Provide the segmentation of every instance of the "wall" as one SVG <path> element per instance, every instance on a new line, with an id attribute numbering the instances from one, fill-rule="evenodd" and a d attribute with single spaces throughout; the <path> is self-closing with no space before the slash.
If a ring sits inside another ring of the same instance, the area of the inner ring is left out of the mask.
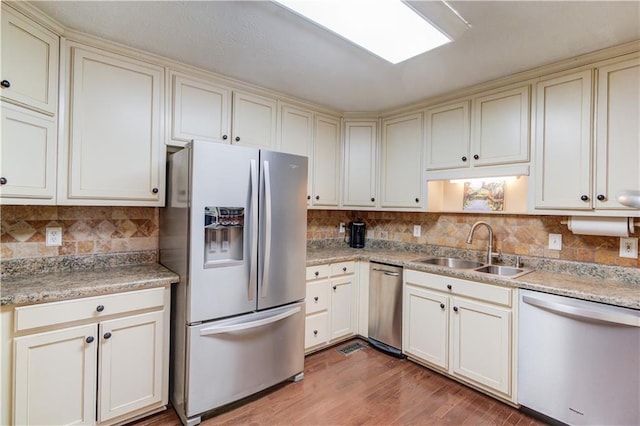
<path id="1" fill-rule="evenodd" d="M 158 208 L 132 207 L 87 207 L 65 206 L 0 206 L 1 244 L 0 259 L 17 259 L 59 256 L 131 252 L 158 249 L 159 213 Z M 59 226 L 63 228 L 63 245 L 58 247 L 45 247 L 45 228 L 49 226 Z"/>
<path id="2" fill-rule="evenodd" d="M 495 232 L 495 250 L 501 250 L 506 254 L 513 254 L 576 261 L 601 263 L 611 265 L 640 267 L 640 260 L 619 257 L 619 238 L 575 235 L 568 231 L 567 226 L 559 223 L 567 217 L 558 216 L 502 215 L 478 214 L 377 212 L 309 210 L 307 238 L 313 240 L 332 238 L 341 238 L 345 235 L 338 233 L 338 223 L 361 219 L 367 224 L 367 238 L 425 244 L 439 245 L 458 248 L 472 248 L 486 251 L 488 233 L 484 227 L 477 229 L 471 246 L 464 242 L 473 223 L 478 220 L 487 221 Z M 549 233 L 562 234 L 563 249 L 559 251 L 547 249 Z M 413 237 L 413 225 L 421 225 L 421 237 Z M 636 230 L 635 237 L 640 235 Z"/>

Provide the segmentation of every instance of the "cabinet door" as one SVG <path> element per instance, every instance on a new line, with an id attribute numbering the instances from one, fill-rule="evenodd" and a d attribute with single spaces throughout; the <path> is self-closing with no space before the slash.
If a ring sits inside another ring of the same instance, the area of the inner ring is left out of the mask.
<path id="1" fill-rule="evenodd" d="M 254 148 L 276 150 L 277 105 L 276 100 L 241 92 L 233 92 L 233 101 L 232 138 L 231 143 Z"/>
<path id="2" fill-rule="evenodd" d="M 452 345 L 452 374 L 463 377 L 481 385 L 497 391 L 505 395 L 511 395 L 511 350 L 512 346 L 511 327 L 511 314 L 510 310 L 472 301 L 467 299 L 454 297 L 452 301 L 452 327 L 451 331 Z"/>
<path id="3" fill-rule="evenodd" d="M 473 125 L 472 148 L 470 152 L 474 166 L 505 164 L 520 162 L 525 162 L 529 160 L 529 131 L 530 127 L 529 98 L 529 85 L 523 87 L 489 94 L 474 99 L 472 108 L 473 114 Z"/>
<path id="4" fill-rule="evenodd" d="M 536 139 L 536 151 L 535 204 L 536 208 L 548 208 L 591 209 L 591 114 L 592 80 L 591 70 L 563 76 L 540 82 L 537 86 Z"/>
<path id="5" fill-rule="evenodd" d="M 230 90 L 224 87 L 201 81 L 178 74 L 171 73 L 172 82 L 171 139 L 177 141 L 188 142 L 194 139 L 229 143 L 229 135 L 231 103 Z"/>
<path id="6" fill-rule="evenodd" d="M 312 205 L 320 207 L 337 207 L 339 204 L 340 169 L 340 122 L 338 118 L 328 116 L 316 115 L 314 118 L 314 135 L 313 154 Z"/>
<path id="7" fill-rule="evenodd" d="M 311 204 L 313 169 L 313 113 L 293 106 L 284 104 L 280 109 L 280 122 L 279 151 L 302 156 L 308 157 L 308 168 L 307 195 L 308 205 Z"/>
<path id="8" fill-rule="evenodd" d="M 345 123 L 344 158 L 344 182 L 343 205 L 351 207 L 372 207 L 376 206 L 377 178 L 377 121 L 357 121 Z"/>
<path id="9" fill-rule="evenodd" d="M 331 280 L 331 295 L 330 316 L 331 320 L 330 335 L 330 340 L 354 334 L 355 330 L 356 312 L 356 305 L 354 276 Z"/>
<path id="10" fill-rule="evenodd" d="M 93 205 L 125 205 L 158 206 L 164 204 L 164 170 L 165 166 L 164 145 L 162 138 L 161 115 L 163 104 L 163 69 L 134 59 L 90 48 L 71 46 L 70 117 L 68 139 L 61 143 L 63 149 L 59 187 L 62 193 L 60 204 Z"/>
<path id="11" fill-rule="evenodd" d="M 402 208 L 418 210 L 425 205 L 425 184 L 422 173 L 423 167 L 423 136 L 422 113 L 418 113 L 382 121 L 381 160 L 381 183 L 380 204 L 382 208 Z"/>
<path id="12" fill-rule="evenodd" d="M 3 5 L 2 9 L 1 52 L 2 69 L 0 78 L 7 81 L 11 86 L 1 88 L 0 99 L 21 105 L 51 115 L 55 115 L 57 104 L 59 41 L 58 36 Z"/>
<path id="13" fill-rule="evenodd" d="M 56 123 L 54 118 L 50 118 L 39 114 L 3 105 L 1 115 L 2 136 L 0 154 L 0 170 L 5 183 L 0 186 L 0 203 L 5 204 L 55 204 L 56 164 Z"/>
<path id="14" fill-rule="evenodd" d="M 403 353 L 446 370 L 448 369 L 449 304 L 449 297 L 438 293 L 405 285 L 403 312 Z"/>
<path id="15" fill-rule="evenodd" d="M 14 392 L 14 424 L 53 425 L 81 424 L 88 425 L 95 423 L 95 395 L 97 371 L 97 346 L 98 342 L 96 325 L 92 324 L 83 326 L 19 337 L 14 340 L 15 379 Z"/>
<path id="16" fill-rule="evenodd" d="M 102 422 L 162 401 L 163 368 L 164 364 L 163 340 L 164 310 L 107 321 L 100 324 L 100 350 L 98 422 Z"/>
<path id="17" fill-rule="evenodd" d="M 432 170 L 469 167 L 470 120 L 469 115 L 469 102 L 465 101 L 448 105 L 426 109 L 426 170 Z"/>
<path id="18" fill-rule="evenodd" d="M 620 192 L 627 190 L 640 191 L 640 58 L 603 67 L 598 70 L 598 92 L 596 110 L 597 115 L 596 134 L 596 186 L 594 203 L 597 209 L 634 209 L 624 206 L 617 202 L 617 197 Z"/>

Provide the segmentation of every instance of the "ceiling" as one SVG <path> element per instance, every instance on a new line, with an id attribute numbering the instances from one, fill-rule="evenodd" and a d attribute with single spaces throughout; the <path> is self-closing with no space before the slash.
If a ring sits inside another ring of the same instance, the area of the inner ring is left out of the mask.
<path id="1" fill-rule="evenodd" d="M 391 64 L 298 17 L 286 9 L 267 1 L 45 1 L 32 3 L 50 16 L 68 27 L 150 52 L 342 111 L 363 112 L 382 111 L 409 104 L 454 90 L 574 56 L 630 41 L 640 39 L 640 1 L 567 1 L 453 1 L 449 2 L 471 26 L 456 41 L 396 65 Z M 413 2 L 417 9 L 422 4 Z"/>

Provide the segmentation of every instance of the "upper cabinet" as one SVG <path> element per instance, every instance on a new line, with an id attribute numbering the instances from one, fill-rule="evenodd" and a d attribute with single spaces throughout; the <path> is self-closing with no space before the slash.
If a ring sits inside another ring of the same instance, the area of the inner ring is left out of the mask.
<path id="1" fill-rule="evenodd" d="M 355 121 L 347 120 L 345 124 L 345 133 L 343 153 L 344 164 L 343 191 L 343 199 L 342 206 L 347 207 L 376 207 L 378 164 L 378 120 L 359 120 Z"/>
<path id="2" fill-rule="evenodd" d="M 409 209 L 414 210 L 424 208 L 426 204 L 426 182 L 423 176 L 423 148 L 424 144 L 423 131 L 423 117 L 421 112 L 382 120 L 381 154 L 380 169 L 380 207 L 392 209 Z"/>
<path id="3" fill-rule="evenodd" d="M 314 120 L 313 167 L 312 191 L 311 206 L 319 208 L 337 208 L 340 203 L 341 161 L 340 156 L 341 152 L 340 123 L 340 118 L 315 113 Z"/>
<path id="4" fill-rule="evenodd" d="M 67 53 L 67 114 L 64 136 L 59 152 L 61 169 L 58 175 L 58 204 L 87 205 L 119 205 L 160 206 L 164 204 L 165 154 L 163 139 L 164 71 L 162 67 L 120 54 L 69 41 Z"/>
<path id="5" fill-rule="evenodd" d="M 617 202 L 618 193 L 627 190 L 640 190 L 640 82 L 640 60 L 636 57 L 616 62 L 608 61 L 595 69 L 595 80 L 593 68 L 542 80 L 537 85 L 535 208 L 540 209 L 559 209 L 589 211 L 597 211 L 601 214 L 618 211 L 628 214 L 636 209 L 624 206 Z M 595 82 L 597 97 L 592 91 Z"/>
<path id="6" fill-rule="evenodd" d="M 232 143 L 244 146 L 249 146 L 262 149 L 276 149 L 277 103 L 275 99 L 268 98 L 243 92 L 235 91 L 233 95 Z"/>
<path id="7" fill-rule="evenodd" d="M 308 157 L 308 166 L 307 196 L 308 206 L 311 202 L 313 172 L 313 112 L 287 104 L 280 104 L 280 123 L 278 151 Z"/>
<path id="8" fill-rule="evenodd" d="M 471 98 L 444 105 L 435 106 L 426 110 L 427 170 L 440 170 L 509 164 L 529 161 L 529 134 L 530 112 L 529 85 L 490 91 Z"/>
<path id="9" fill-rule="evenodd" d="M 59 37 L 42 26 L 3 5 L 2 9 L 1 52 L 2 66 L 0 88 L 0 98 L 4 101 L 12 103 L 53 116 L 56 112 L 58 95 L 58 75 Z"/>

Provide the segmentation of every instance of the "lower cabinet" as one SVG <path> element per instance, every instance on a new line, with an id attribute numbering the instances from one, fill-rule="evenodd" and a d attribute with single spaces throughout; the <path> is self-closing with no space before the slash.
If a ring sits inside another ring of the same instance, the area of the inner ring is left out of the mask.
<path id="1" fill-rule="evenodd" d="M 169 289 L 155 288 L 124 293 L 19 307 L 15 308 L 14 377 L 13 424 L 111 424 L 121 422 L 165 406 L 168 400 L 168 340 Z M 61 318 L 56 323 L 50 318 Z"/>
<path id="2" fill-rule="evenodd" d="M 305 351 L 310 352 L 321 348 L 340 340 L 353 336 L 357 333 L 357 287 L 354 261 L 344 262 L 307 267 L 307 286 L 305 332 Z"/>
<path id="3" fill-rule="evenodd" d="M 515 402 L 515 322 L 516 290 L 499 286 L 475 282 L 410 270 L 406 270 L 404 291 L 403 340 L 403 352 L 411 359 L 442 372 L 505 400 Z"/>

